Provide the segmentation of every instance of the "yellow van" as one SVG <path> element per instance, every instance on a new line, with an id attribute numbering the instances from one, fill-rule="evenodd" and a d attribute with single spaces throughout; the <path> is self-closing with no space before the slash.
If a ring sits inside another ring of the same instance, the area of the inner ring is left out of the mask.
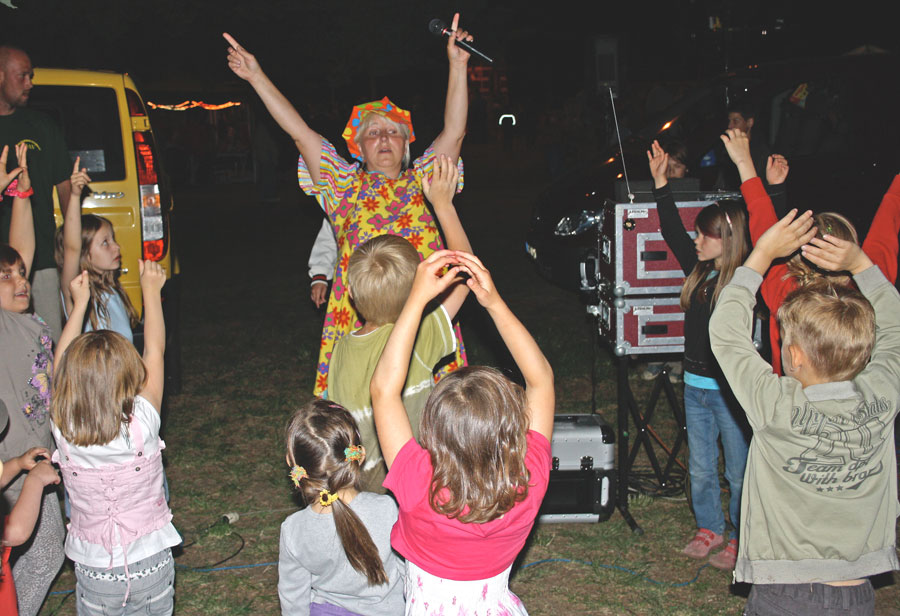
<path id="1" fill-rule="evenodd" d="M 122 263 L 121 282 L 135 307 L 142 307 L 138 268 L 138 259 L 158 261 L 165 269 L 169 278 L 163 290 L 163 303 L 167 329 L 166 375 L 169 392 L 180 388 L 180 354 L 178 330 L 178 263 L 175 257 L 169 220 L 173 202 L 160 166 L 159 154 L 144 103 L 131 77 L 127 74 L 99 71 L 35 68 L 29 107 L 45 112 L 61 127 L 72 162 L 77 155 L 90 174 L 92 194 L 83 203 L 83 211 L 105 217 L 112 222 L 121 251 Z M 55 208 L 57 225 L 63 224 L 61 213 L 57 202 Z"/>

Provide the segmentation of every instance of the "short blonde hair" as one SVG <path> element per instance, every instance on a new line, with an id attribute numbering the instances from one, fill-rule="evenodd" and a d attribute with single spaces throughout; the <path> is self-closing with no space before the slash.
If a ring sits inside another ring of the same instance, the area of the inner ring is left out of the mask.
<path id="1" fill-rule="evenodd" d="M 119 334 L 108 330 L 100 330 L 82 334 L 73 341 L 59 360 L 60 364 L 54 377 L 51 404 L 51 417 L 68 443 L 78 446 L 106 445 L 121 434 L 123 425 L 128 426 L 132 415 L 134 399 L 144 386 L 147 374 L 142 360 L 132 344 Z"/>
<path id="2" fill-rule="evenodd" d="M 371 239 L 356 248 L 348 262 L 348 283 L 354 304 L 367 323 L 377 326 L 395 322 L 408 298 L 420 259 L 417 251 L 413 245 L 404 238 L 394 235 L 383 235 Z"/>
<path id="3" fill-rule="evenodd" d="M 410 132 L 409 126 L 405 124 L 396 122 L 385 115 L 377 111 L 369 111 L 362 119 L 353 139 L 360 151 L 363 152 L 361 142 L 370 124 L 377 118 L 378 118 L 397 129 L 404 138 L 405 142 L 405 151 L 401 163 L 401 167 L 405 170 L 409 165 L 411 157 L 409 148 Z M 363 163 L 367 162 L 363 158 Z"/>
<path id="4" fill-rule="evenodd" d="M 822 280 L 797 289 L 790 293 L 780 307 L 777 314 L 784 343 L 798 345 L 806 354 L 814 370 L 821 376 L 831 381 L 850 380 L 862 371 L 869 361 L 875 339 L 875 313 L 870 303 L 859 291 L 844 285 L 835 285 Z"/>

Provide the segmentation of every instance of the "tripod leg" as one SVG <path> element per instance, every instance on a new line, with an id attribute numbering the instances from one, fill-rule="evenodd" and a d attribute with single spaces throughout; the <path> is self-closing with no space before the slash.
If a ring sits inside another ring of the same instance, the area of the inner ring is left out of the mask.
<path id="1" fill-rule="evenodd" d="M 639 526 L 630 513 L 628 503 L 628 480 L 630 472 L 628 445 L 628 432 L 627 428 L 629 419 L 630 390 L 628 380 L 628 356 L 617 357 L 617 438 L 618 456 L 617 489 L 617 502 L 616 506 L 622 516 L 635 534 L 642 535 L 644 530 Z"/>

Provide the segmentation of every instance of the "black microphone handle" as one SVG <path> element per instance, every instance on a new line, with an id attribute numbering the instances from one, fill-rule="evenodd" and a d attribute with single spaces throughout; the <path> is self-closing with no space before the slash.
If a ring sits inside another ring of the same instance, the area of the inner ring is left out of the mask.
<path id="1" fill-rule="evenodd" d="M 470 53 L 476 55 L 480 57 L 489 63 L 493 63 L 493 59 L 489 57 L 475 48 L 468 42 L 464 40 L 456 40 L 455 43 L 456 45 Z M 446 36 L 453 36 L 452 32 L 448 30 L 445 30 Z"/>

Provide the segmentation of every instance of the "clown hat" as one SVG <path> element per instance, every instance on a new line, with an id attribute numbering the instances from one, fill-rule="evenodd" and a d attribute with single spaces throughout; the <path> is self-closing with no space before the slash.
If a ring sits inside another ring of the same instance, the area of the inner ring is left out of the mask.
<path id="1" fill-rule="evenodd" d="M 415 142 L 415 137 L 410 112 L 398 107 L 386 97 L 378 101 L 373 101 L 354 106 L 349 120 L 342 134 L 346 142 L 351 155 L 358 160 L 362 161 L 362 153 L 354 140 L 364 117 L 372 112 L 380 114 L 397 123 L 406 125 L 409 129 L 409 143 Z"/>

